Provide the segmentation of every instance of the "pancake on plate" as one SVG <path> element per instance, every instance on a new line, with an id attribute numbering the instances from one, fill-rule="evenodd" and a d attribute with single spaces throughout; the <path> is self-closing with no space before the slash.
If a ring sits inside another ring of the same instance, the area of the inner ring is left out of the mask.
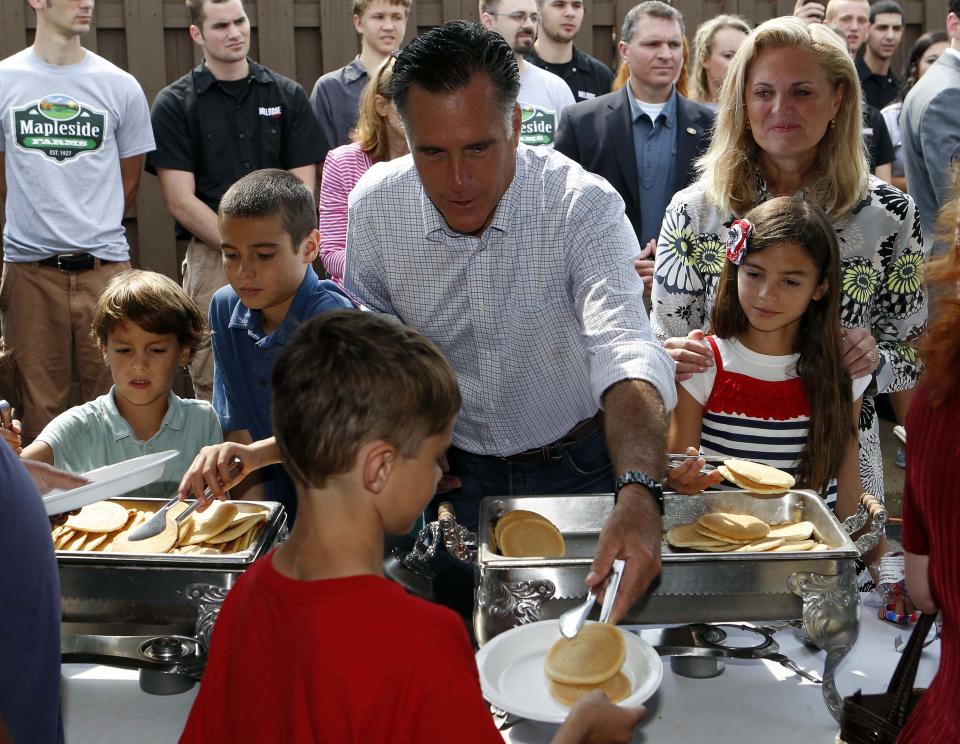
<path id="1" fill-rule="evenodd" d="M 574 638 L 561 637 L 550 649 L 545 657 L 544 668 L 546 675 L 552 680 L 570 685 L 596 685 L 606 681 L 619 672 L 626 658 L 626 645 L 621 631 L 617 626 L 607 623 L 587 623 Z"/>

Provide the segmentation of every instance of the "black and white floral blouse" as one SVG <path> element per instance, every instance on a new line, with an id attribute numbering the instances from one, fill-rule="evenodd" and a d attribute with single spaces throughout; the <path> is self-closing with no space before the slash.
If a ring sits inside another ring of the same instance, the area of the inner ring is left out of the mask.
<path id="1" fill-rule="evenodd" d="M 864 397 L 860 420 L 860 469 L 865 489 L 882 499 L 884 495 L 878 424 L 872 394 L 892 392 L 913 388 L 917 377 L 916 352 L 908 343 L 920 336 L 928 316 L 921 278 L 925 254 L 917 208 L 911 197 L 871 175 L 866 196 L 849 215 L 834 224 L 841 251 L 841 320 L 843 327 L 863 327 L 872 330 L 882 356 L 875 375 L 875 383 Z M 676 194 L 668 206 L 658 241 L 652 302 L 652 325 L 659 338 L 682 337 L 694 329 L 708 330 L 725 253 L 723 238 L 730 215 L 722 215 L 708 203 L 699 181 Z M 767 193 L 761 180 L 757 183 L 761 194 Z"/>

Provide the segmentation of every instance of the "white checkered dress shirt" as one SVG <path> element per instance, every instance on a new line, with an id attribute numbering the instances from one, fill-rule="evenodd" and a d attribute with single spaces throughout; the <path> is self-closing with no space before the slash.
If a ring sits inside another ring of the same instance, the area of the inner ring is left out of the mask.
<path id="1" fill-rule="evenodd" d="M 555 442 L 579 422 L 596 414 L 604 390 L 624 379 L 644 379 L 656 387 L 669 410 L 675 403 L 674 363 L 652 334 L 642 299 L 643 286 L 631 263 L 640 250 L 618 194 L 609 184 L 553 150 L 519 146 L 515 178 L 498 205 L 491 225 L 480 237 L 452 232 L 424 191 L 410 156 L 375 165 L 364 175 L 349 197 L 345 284 L 354 297 L 373 310 L 394 316 L 433 340 L 447 356 L 457 374 L 464 403 L 453 434 L 453 445 L 472 453 L 503 456 Z"/>

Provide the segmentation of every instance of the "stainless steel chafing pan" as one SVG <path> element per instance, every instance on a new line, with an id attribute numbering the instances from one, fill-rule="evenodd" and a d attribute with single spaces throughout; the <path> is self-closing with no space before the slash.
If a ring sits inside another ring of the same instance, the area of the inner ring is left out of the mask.
<path id="1" fill-rule="evenodd" d="M 202 672 L 212 627 L 226 594 L 245 569 L 287 536 L 286 513 L 281 504 L 273 502 L 236 502 L 263 508 L 268 516 L 250 547 L 238 553 L 214 555 L 186 554 L 145 554 L 112 552 L 56 551 L 61 585 L 62 628 L 61 648 L 64 661 L 101 663 L 141 669 L 141 686 L 147 691 L 165 693 L 188 689 Z M 166 503 L 163 499 L 114 499 L 122 506 L 151 512 Z"/>
<path id="2" fill-rule="evenodd" d="M 859 601 L 854 560 L 876 543 L 884 529 L 887 514 L 871 495 L 864 493 L 858 513 L 841 524 L 816 493 L 796 489 L 779 496 L 760 496 L 744 491 L 705 492 L 696 496 L 665 494 L 664 532 L 674 525 L 696 521 L 703 514 L 713 512 L 748 513 L 770 523 L 810 521 L 827 550 L 768 553 L 708 553 L 673 549 L 664 541 L 661 554 L 663 571 L 649 593 L 632 608 L 623 622 L 630 624 L 663 624 L 741 621 L 799 620 L 812 641 L 828 652 L 824 673 L 824 698 L 836 717 L 842 703 L 832 680 L 837 665 L 856 640 L 859 624 Z M 475 554 L 476 587 L 473 619 L 476 638 L 481 645 L 500 632 L 527 622 L 557 617 L 586 595 L 584 583 L 603 524 L 614 507 L 612 494 L 491 497 L 482 502 L 479 536 L 474 537 L 455 524 L 449 514 L 442 513 L 436 529 L 453 555 Z M 566 541 L 566 555 L 562 558 L 506 558 L 497 553 L 492 541 L 493 526 L 500 515 L 517 508 L 541 513 L 556 525 Z M 872 519 L 870 529 L 854 543 L 849 537 Z M 419 555 L 408 556 L 405 565 L 415 569 Z"/>

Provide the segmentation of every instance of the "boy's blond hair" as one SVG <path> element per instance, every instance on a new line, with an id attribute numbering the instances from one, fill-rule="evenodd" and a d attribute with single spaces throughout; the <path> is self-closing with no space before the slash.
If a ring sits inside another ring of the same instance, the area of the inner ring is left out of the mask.
<path id="1" fill-rule="evenodd" d="M 110 334 L 117 325 L 124 322 L 133 322 L 147 332 L 155 334 L 175 334 L 181 347 L 189 347 L 192 357 L 199 345 L 208 335 L 207 324 L 196 303 L 190 299 L 178 284 L 164 275 L 150 271 L 128 270 L 113 277 L 100 296 L 95 309 L 91 333 L 93 340 L 101 346 L 106 346 Z"/>
<path id="2" fill-rule="evenodd" d="M 426 438 L 441 433 L 449 426 L 461 406 L 461 398 L 455 374 L 446 359 L 434 344 L 410 328 L 372 313 L 355 310 L 330 311 L 309 320 L 296 329 L 275 362 L 272 377 L 272 428 L 285 465 L 300 487 L 323 488 L 330 477 L 348 472 L 354 465 L 361 445 L 380 439 L 396 447 L 404 457 L 414 457 Z"/>

